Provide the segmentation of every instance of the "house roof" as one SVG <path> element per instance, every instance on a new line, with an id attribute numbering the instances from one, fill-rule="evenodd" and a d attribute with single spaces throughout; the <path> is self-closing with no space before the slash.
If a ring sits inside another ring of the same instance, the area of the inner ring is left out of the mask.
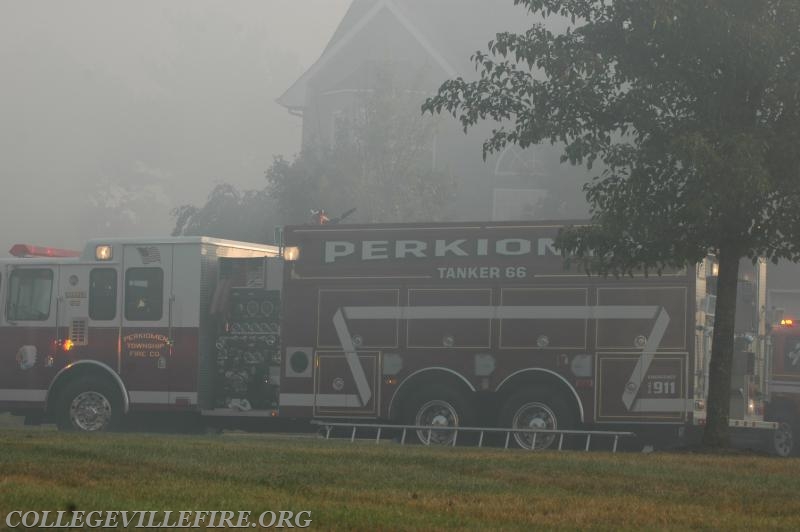
<path id="1" fill-rule="evenodd" d="M 475 51 L 486 48 L 487 43 L 499 32 L 505 31 L 522 32 L 533 24 L 531 16 L 525 16 L 524 8 L 516 5 L 510 0 L 354 0 L 318 60 L 278 99 L 278 103 L 290 109 L 300 109 L 305 105 L 306 86 L 318 72 L 344 52 L 365 28 L 386 18 L 377 16 L 386 13 L 414 38 L 442 71 L 442 80 L 457 76 L 470 77 L 474 70 L 470 58 Z"/>

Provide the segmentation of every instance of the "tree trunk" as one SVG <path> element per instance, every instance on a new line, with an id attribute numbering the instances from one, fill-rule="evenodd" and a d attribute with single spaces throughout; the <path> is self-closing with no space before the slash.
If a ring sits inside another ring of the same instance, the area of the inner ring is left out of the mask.
<path id="1" fill-rule="evenodd" d="M 717 293 L 709 375 L 709 385 L 707 401 L 707 414 L 706 425 L 703 437 L 703 445 L 714 448 L 728 447 L 730 443 L 729 432 L 729 417 L 732 362 L 733 358 L 736 308 L 740 254 L 736 253 L 732 246 L 720 247 L 718 258 Z"/>

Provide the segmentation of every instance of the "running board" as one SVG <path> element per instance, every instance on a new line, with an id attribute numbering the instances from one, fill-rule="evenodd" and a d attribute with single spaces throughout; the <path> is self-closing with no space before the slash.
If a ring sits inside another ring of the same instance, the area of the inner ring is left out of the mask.
<path id="1" fill-rule="evenodd" d="M 547 435 L 551 434 L 559 436 L 558 451 L 562 450 L 565 436 L 586 436 L 584 451 L 589 451 L 592 437 L 613 439 L 611 452 L 616 453 L 620 438 L 635 437 L 634 432 L 597 431 L 499 428 L 491 427 L 464 427 L 438 428 L 427 425 L 405 425 L 361 423 L 338 423 L 315 420 L 310 422 L 325 431 L 325 439 L 332 439 L 331 432 L 335 429 L 348 429 L 350 433 L 350 441 L 355 442 L 359 428 L 363 433 L 371 431 L 375 432 L 374 440 L 376 444 L 381 442 L 382 438 L 395 439 L 400 435 L 399 444 L 405 445 L 408 431 L 422 431 L 422 435 L 427 434 L 426 441 L 421 442 L 425 445 L 431 445 L 431 439 L 434 433 L 453 433 L 444 445 L 456 447 L 459 433 L 478 434 L 477 448 L 483 447 L 485 434 L 505 434 L 504 448 L 509 449 L 511 434 L 532 434 L 529 450 L 537 449 L 536 444 L 537 435 Z M 357 439 L 367 439 L 365 436 Z"/>

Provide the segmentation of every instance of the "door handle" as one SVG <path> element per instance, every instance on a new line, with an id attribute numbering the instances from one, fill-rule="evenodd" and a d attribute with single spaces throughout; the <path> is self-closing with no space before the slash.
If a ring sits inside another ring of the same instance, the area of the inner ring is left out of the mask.
<path id="1" fill-rule="evenodd" d="M 169 348 L 169 354 L 172 355 L 172 346 L 174 345 L 173 330 L 173 307 L 175 299 L 175 295 L 171 294 L 168 301 L 168 338 L 167 345 Z"/>
<path id="2" fill-rule="evenodd" d="M 61 296 L 56 296 L 55 321 L 55 335 L 54 354 L 62 346 L 62 342 L 60 334 L 60 311 L 61 303 L 63 299 Z"/>

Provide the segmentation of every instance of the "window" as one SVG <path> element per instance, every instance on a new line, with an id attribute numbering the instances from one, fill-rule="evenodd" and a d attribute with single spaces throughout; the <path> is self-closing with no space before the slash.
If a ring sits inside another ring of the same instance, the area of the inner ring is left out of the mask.
<path id="1" fill-rule="evenodd" d="M 161 319 L 163 307 L 163 270 L 159 268 L 131 268 L 125 272 L 125 318 L 130 321 L 157 321 Z"/>
<path id="2" fill-rule="evenodd" d="M 9 281 L 9 292 L 7 304 L 7 320 L 12 321 L 44 321 L 49 318 L 53 284 L 53 271 L 49 269 L 20 269 L 12 272 Z"/>
<path id="3" fill-rule="evenodd" d="M 91 270 L 90 275 L 89 304 L 89 315 L 92 320 L 113 320 L 116 316 L 117 288 L 117 273 L 115 269 L 111 268 L 96 268 Z"/>

